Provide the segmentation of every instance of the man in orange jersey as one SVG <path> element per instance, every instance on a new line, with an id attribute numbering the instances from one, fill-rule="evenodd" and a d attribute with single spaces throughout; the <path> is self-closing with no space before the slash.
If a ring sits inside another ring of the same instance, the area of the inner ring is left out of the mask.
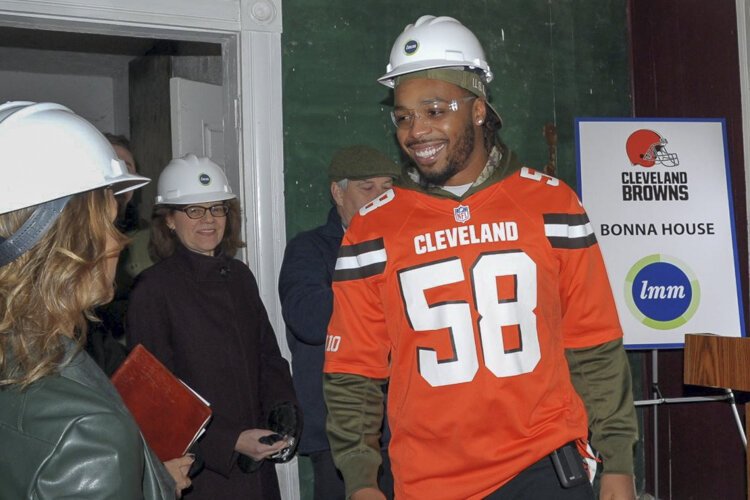
<path id="1" fill-rule="evenodd" d="M 493 77 L 477 38 L 454 18 L 425 16 L 406 28 L 394 44 L 386 74 L 378 81 L 394 88 L 393 119 L 399 144 L 411 161 L 402 184 L 361 208 L 344 237 L 334 273 L 334 312 L 328 329 L 324 390 L 329 413 L 327 427 L 335 462 L 345 478 L 347 493 L 354 500 L 383 498 L 375 480 L 380 458 L 377 441 L 383 410 L 381 384 L 389 380 L 388 417 L 392 435 L 389 451 L 398 499 L 537 499 L 574 500 L 595 498 L 584 459 L 589 455 L 588 432 L 602 462 L 601 499 L 634 500 L 633 449 L 637 434 L 629 368 L 622 343 L 622 333 L 601 254 L 586 214 L 574 192 L 557 179 L 523 166 L 495 134 L 503 122 L 488 102 L 485 86 Z"/>

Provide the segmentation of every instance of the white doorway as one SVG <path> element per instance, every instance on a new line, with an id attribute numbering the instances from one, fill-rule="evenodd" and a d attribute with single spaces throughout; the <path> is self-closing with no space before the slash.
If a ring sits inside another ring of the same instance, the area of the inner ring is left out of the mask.
<path id="1" fill-rule="evenodd" d="M 170 81 L 170 86 L 172 146 L 172 156 L 176 158 L 191 153 L 209 158 L 220 166 L 225 167 L 224 119 L 221 106 L 223 91 L 222 86 L 176 77 L 172 77 Z"/>
<path id="2" fill-rule="evenodd" d="M 256 275 L 261 295 L 284 355 L 288 355 L 276 285 L 285 245 L 285 218 L 283 188 L 283 150 L 281 48 L 281 0 L 124 0 L 120 2 L 105 0 L 0 0 L 0 39 L 7 29 L 32 30 L 37 41 L 46 41 L 58 33 L 90 35 L 105 38 L 186 43 L 213 44 L 220 49 L 223 93 L 221 107 L 224 120 L 224 163 L 230 182 L 240 195 L 245 213 L 244 232 L 248 246 L 241 257 Z M 282 497 L 286 499 L 300 498 L 295 464 L 279 468 Z M 121 115 L 114 114 L 113 130 L 121 133 Z M 88 47 L 97 48 L 103 38 L 96 38 L 96 43 L 87 42 Z"/>

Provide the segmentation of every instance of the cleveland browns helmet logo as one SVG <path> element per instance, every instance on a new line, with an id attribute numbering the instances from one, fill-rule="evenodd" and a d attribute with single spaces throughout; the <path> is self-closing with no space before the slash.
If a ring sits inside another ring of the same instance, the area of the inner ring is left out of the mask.
<path id="1" fill-rule="evenodd" d="M 667 140 L 658 133 L 654 131 L 646 129 L 641 129 L 632 133 L 628 138 L 626 142 L 626 151 L 632 165 L 640 165 L 644 167 L 651 167 L 658 163 L 667 167 L 674 167 L 679 165 L 679 160 L 677 154 L 667 152 L 666 148 Z"/>

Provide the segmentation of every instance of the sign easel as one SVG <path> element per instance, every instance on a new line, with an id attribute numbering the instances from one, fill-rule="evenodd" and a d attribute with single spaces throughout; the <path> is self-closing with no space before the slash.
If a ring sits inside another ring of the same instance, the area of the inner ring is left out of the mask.
<path id="1" fill-rule="evenodd" d="M 719 119 L 578 118 L 575 127 L 578 156 L 578 189 L 603 253 L 624 333 L 624 345 L 631 350 L 652 350 L 652 399 L 637 401 L 636 406 L 653 406 L 654 463 L 658 464 L 658 406 L 668 404 L 728 401 L 746 448 L 746 434 L 734 401 L 733 385 L 719 386 L 727 389 L 725 394 L 714 396 L 669 398 L 662 395 L 659 386 L 658 349 L 684 348 L 687 333 L 708 332 L 733 340 L 744 340 L 745 331 L 726 140 L 725 122 Z M 658 467 L 654 468 L 656 483 L 658 489 Z"/>

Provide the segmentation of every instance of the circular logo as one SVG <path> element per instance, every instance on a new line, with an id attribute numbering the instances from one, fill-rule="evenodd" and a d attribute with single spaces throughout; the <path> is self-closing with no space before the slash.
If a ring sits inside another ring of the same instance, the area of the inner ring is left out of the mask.
<path id="1" fill-rule="evenodd" d="M 206 186 L 210 184 L 211 183 L 211 179 L 209 175 L 205 173 L 201 173 L 199 177 L 199 181 L 202 185 Z"/>
<path id="2" fill-rule="evenodd" d="M 654 329 L 667 330 L 676 328 L 686 323 L 696 312 L 700 297 L 700 288 L 698 280 L 694 277 L 692 271 L 683 263 L 671 257 L 656 254 L 645 257 L 637 262 L 629 271 L 625 280 L 625 298 L 631 313 L 642 323 Z"/>
<path id="3" fill-rule="evenodd" d="M 415 40 L 408 40 L 404 46 L 404 53 L 407 55 L 412 55 L 417 51 L 419 47 L 419 43 Z"/>

